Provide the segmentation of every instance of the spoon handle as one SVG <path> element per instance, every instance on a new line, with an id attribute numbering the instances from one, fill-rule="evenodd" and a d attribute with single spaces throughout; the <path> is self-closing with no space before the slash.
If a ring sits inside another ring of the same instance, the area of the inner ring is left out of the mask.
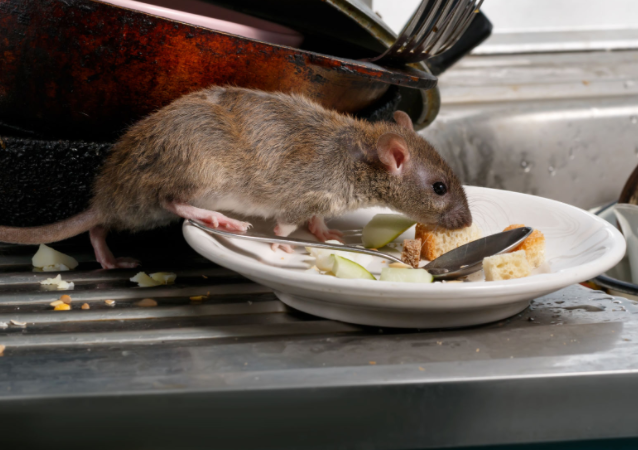
<path id="1" fill-rule="evenodd" d="M 229 238 L 235 238 L 270 243 L 285 244 L 319 248 L 358 253 L 366 254 L 391 260 L 397 262 L 404 263 L 401 259 L 391 255 L 377 251 L 364 248 L 346 245 L 339 245 L 300 239 L 277 237 L 263 235 L 249 230 L 242 233 L 238 232 L 224 231 L 208 227 L 191 219 L 187 219 L 189 224 L 209 233 Z"/>

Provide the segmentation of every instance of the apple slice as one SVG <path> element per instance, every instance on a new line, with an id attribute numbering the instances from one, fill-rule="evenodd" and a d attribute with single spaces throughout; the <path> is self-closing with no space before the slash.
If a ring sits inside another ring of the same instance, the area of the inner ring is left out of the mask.
<path id="1" fill-rule="evenodd" d="M 38 250 L 32 258 L 32 265 L 37 268 L 41 268 L 58 265 L 63 265 L 72 270 L 78 266 L 78 261 L 71 257 L 41 243 Z"/>
<path id="2" fill-rule="evenodd" d="M 374 276 L 362 266 L 348 259 L 333 254 L 329 257 L 333 264 L 332 272 L 337 278 L 356 279 L 364 279 L 377 280 Z"/>
<path id="3" fill-rule="evenodd" d="M 432 283 L 433 279 L 432 275 L 424 269 L 401 268 L 383 267 L 380 278 L 381 281 L 405 282 L 412 283 Z"/>
<path id="4" fill-rule="evenodd" d="M 377 214 L 372 219 L 363 229 L 362 236 L 363 246 L 367 248 L 380 248 L 391 242 L 417 222 L 399 214 Z"/>

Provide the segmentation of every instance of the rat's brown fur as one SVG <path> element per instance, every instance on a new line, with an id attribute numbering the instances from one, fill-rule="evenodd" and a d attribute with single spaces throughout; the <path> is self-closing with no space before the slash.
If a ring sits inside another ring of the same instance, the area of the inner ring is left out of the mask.
<path id="1" fill-rule="evenodd" d="M 137 123 L 114 146 L 96 179 L 90 211 L 97 216 L 86 222 L 88 227 L 100 224 L 107 229 L 143 230 L 153 228 L 179 218 L 165 208 L 171 203 L 187 203 L 201 207 L 220 204 L 227 210 L 276 218 L 279 224 L 302 225 L 314 216 L 333 217 L 360 207 L 379 205 L 391 207 L 420 222 L 437 223 L 447 228 L 456 228 L 471 224 L 471 217 L 463 189 L 450 168 L 432 147 L 412 130 L 389 122 L 370 123 L 328 110 L 301 96 L 226 87 L 212 87 L 185 96 Z M 409 148 L 409 158 L 400 176 L 390 173 L 380 159 L 377 150 L 379 138 L 387 132 L 402 136 Z M 448 194 L 438 197 L 431 187 L 439 180 L 448 186 Z M 0 227 L 0 241 L 15 242 L 8 227 Z M 22 241 L 31 229 L 22 229 Z M 75 226 L 66 237 L 79 233 Z"/>

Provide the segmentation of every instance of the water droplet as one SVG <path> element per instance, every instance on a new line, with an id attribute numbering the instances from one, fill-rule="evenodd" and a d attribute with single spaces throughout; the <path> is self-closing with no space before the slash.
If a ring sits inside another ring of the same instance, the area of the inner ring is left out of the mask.
<path id="1" fill-rule="evenodd" d="M 638 124 L 638 116 L 632 115 L 634 116 L 630 116 L 630 120 L 632 124 Z"/>
<path id="2" fill-rule="evenodd" d="M 548 169 L 548 171 L 551 176 L 555 176 L 556 174 L 556 170 L 553 166 L 549 166 Z"/>

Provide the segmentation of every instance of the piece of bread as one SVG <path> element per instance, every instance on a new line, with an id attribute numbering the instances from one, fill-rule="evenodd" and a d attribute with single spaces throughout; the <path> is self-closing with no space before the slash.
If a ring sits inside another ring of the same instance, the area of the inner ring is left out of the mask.
<path id="1" fill-rule="evenodd" d="M 484 258 L 483 263 L 483 267 L 486 281 L 494 281 L 528 277 L 531 273 L 532 268 L 527 259 L 525 251 L 521 250 L 510 253 L 506 253 Z"/>
<path id="2" fill-rule="evenodd" d="M 405 239 L 403 243 L 403 249 L 401 257 L 401 261 L 417 269 L 420 261 L 421 247 L 421 239 Z"/>
<path id="3" fill-rule="evenodd" d="M 419 223 L 416 225 L 415 238 L 421 240 L 422 244 L 421 253 L 421 257 L 426 260 L 431 261 L 445 253 L 458 247 L 482 237 L 481 231 L 475 223 L 469 227 L 455 230 L 448 230 L 436 225 L 424 225 Z"/>
<path id="4" fill-rule="evenodd" d="M 511 251 L 515 251 L 524 250 L 528 261 L 533 268 L 536 268 L 545 262 L 545 237 L 540 231 L 535 229 L 524 241 Z M 526 226 L 522 224 L 514 224 L 505 228 L 503 231 L 507 231 Z"/>

